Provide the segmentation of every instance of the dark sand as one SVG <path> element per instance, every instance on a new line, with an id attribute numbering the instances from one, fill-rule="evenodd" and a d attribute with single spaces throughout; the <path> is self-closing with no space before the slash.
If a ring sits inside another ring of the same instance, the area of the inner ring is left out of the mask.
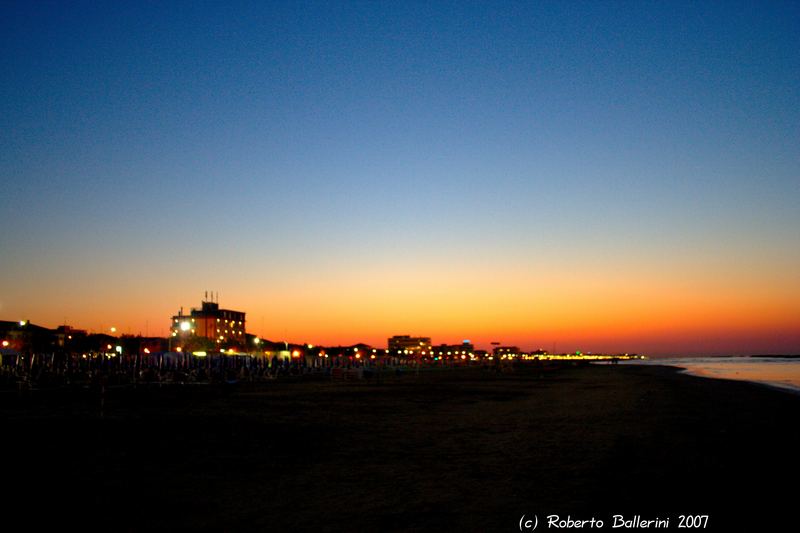
<path id="1" fill-rule="evenodd" d="M 605 520 L 609 532 L 611 514 L 668 518 L 674 531 L 679 514 L 710 514 L 707 531 L 792 531 L 798 508 L 800 396 L 745 383 L 682 376 L 669 367 L 619 366 L 568 367 L 542 376 L 530 369 L 502 376 L 476 369 L 431 372 L 382 382 L 280 382 L 218 386 L 177 386 L 110 390 L 100 419 L 98 391 L 2 392 L 0 409 L 3 419 L 2 513 L 10 530 L 40 530 L 57 523 L 59 529 L 143 530 L 400 531 L 519 531 L 520 516 L 557 514 Z"/>

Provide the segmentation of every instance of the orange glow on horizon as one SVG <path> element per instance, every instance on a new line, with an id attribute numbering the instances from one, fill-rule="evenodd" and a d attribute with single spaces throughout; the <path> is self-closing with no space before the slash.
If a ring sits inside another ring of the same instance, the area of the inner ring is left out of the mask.
<path id="1" fill-rule="evenodd" d="M 765 277 L 743 272 L 704 270 L 694 272 L 684 267 L 643 270 L 641 265 L 550 262 L 504 266 L 485 262 L 454 269 L 445 264 L 398 266 L 382 262 L 366 267 L 333 270 L 320 277 L 291 276 L 257 290 L 258 280 L 243 279 L 238 290 L 227 290 L 220 299 L 220 307 L 247 312 L 247 331 L 264 339 L 323 345 L 350 345 L 361 341 L 381 348 L 392 334 L 430 335 L 435 343 L 457 343 L 466 337 L 485 350 L 493 340 L 527 349 L 594 350 L 683 352 L 744 350 L 800 351 L 800 313 L 797 280 L 788 274 Z M 50 328 L 62 323 L 64 315 L 71 326 L 102 332 L 115 323 L 119 334 L 167 336 L 171 317 L 180 308 L 199 307 L 203 292 L 179 287 L 158 288 L 132 290 L 123 297 L 105 291 L 76 295 L 65 292 L 31 298 L 2 310 L 13 318 L 26 317 Z"/>

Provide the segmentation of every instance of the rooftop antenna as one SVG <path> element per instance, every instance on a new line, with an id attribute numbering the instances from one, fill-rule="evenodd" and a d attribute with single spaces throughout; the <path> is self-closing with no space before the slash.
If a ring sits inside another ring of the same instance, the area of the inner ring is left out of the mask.
<path id="1" fill-rule="evenodd" d="M 208 292 L 206 289 L 204 297 L 204 301 L 208 301 Z"/>

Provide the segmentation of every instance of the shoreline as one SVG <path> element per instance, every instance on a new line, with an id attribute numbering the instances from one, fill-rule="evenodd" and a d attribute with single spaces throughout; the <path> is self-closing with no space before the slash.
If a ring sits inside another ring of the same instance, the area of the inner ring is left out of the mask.
<path id="1" fill-rule="evenodd" d="M 535 513 L 587 518 L 616 515 L 652 517 L 690 513 L 710 515 L 708 531 L 768 530 L 791 522 L 792 495 L 776 492 L 782 480 L 797 478 L 800 468 L 792 458 L 800 443 L 796 420 L 800 410 L 798 397 L 748 382 L 687 376 L 676 367 L 649 365 L 586 365 L 539 374 L 529 368 L 505 375 L 488 374 L 478 369 L 404 376 L 390 382 L 275 382 L 266 384 L 110 391 L 102 419 L 91 394 L 41 394 L 7 401 L 0 409 L 23 461 L 10 462 L 6 501 L 33 514 L 42 501 L 58 510 L 90 509 L 115 529 L 265 530 L 321 530 L 464 531 L 516 530 L 521 515 Z M 45 498 L 42 487 L 58 498 Z"/>
<path id="2" fill-rule="evenodd" d="M 763 381 L 747 379 L 737 379 L 726 377 L 721 377 L 704 375 L 700 373 L 696 373 L 689 369 L 681 369 L 678 373 L 688 376 L 707 379 L 746 383 L 776 391 L 798 396 L 800 396 L 800 387 L 786 384 L 787 385 L 769 381 Z"/>
<path id="3" fill-rule="evenodd" d="M 660 360 L 649 360 L 645 362 L 635 362 L 623 363 L 627 365 L 656 366 L 669 366 L 674 367 L 687 376 L 743 382 L 747 382 L 800 396 L 800 366 L 796 363 L 787 364 L 785 359 L 778 362 L 768 363 L 747 357 L 735 358 L 719 357 L 721 358 L 685 358 L 685 362 L 678 358 Z M 774 375 L 778 368 L 785 372 L 779 376 Z M 791 370 L 787 375 L 786 368 Z M 776 366 L 770 370 L 771 365 Z"/>

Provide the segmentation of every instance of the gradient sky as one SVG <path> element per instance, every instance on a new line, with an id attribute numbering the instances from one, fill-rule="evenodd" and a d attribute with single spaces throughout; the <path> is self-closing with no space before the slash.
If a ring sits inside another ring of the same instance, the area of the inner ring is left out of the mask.
<path id="1" fill-rule="evenodd" d="M 63 322 L 98 331 L 114 325 L 123 332 L 165 334 L 173 312 L 199 304 L 205 290 L 219 290 L 221 306 L 248 312 L 248 329 L 267 338 L 324 344 L 367 342 L 381 347 L 392 334 L 430 335 L 437 344 L 470 339 L 483 348 L 494 340 L 527 348 L 687 354 L 703 353 L 800 352 L 800 3 L 757 2 L 498 2 L 312 2 L 4 2 L 0 6 L 0 320 L 27 319 L 52 328 Z"/>

